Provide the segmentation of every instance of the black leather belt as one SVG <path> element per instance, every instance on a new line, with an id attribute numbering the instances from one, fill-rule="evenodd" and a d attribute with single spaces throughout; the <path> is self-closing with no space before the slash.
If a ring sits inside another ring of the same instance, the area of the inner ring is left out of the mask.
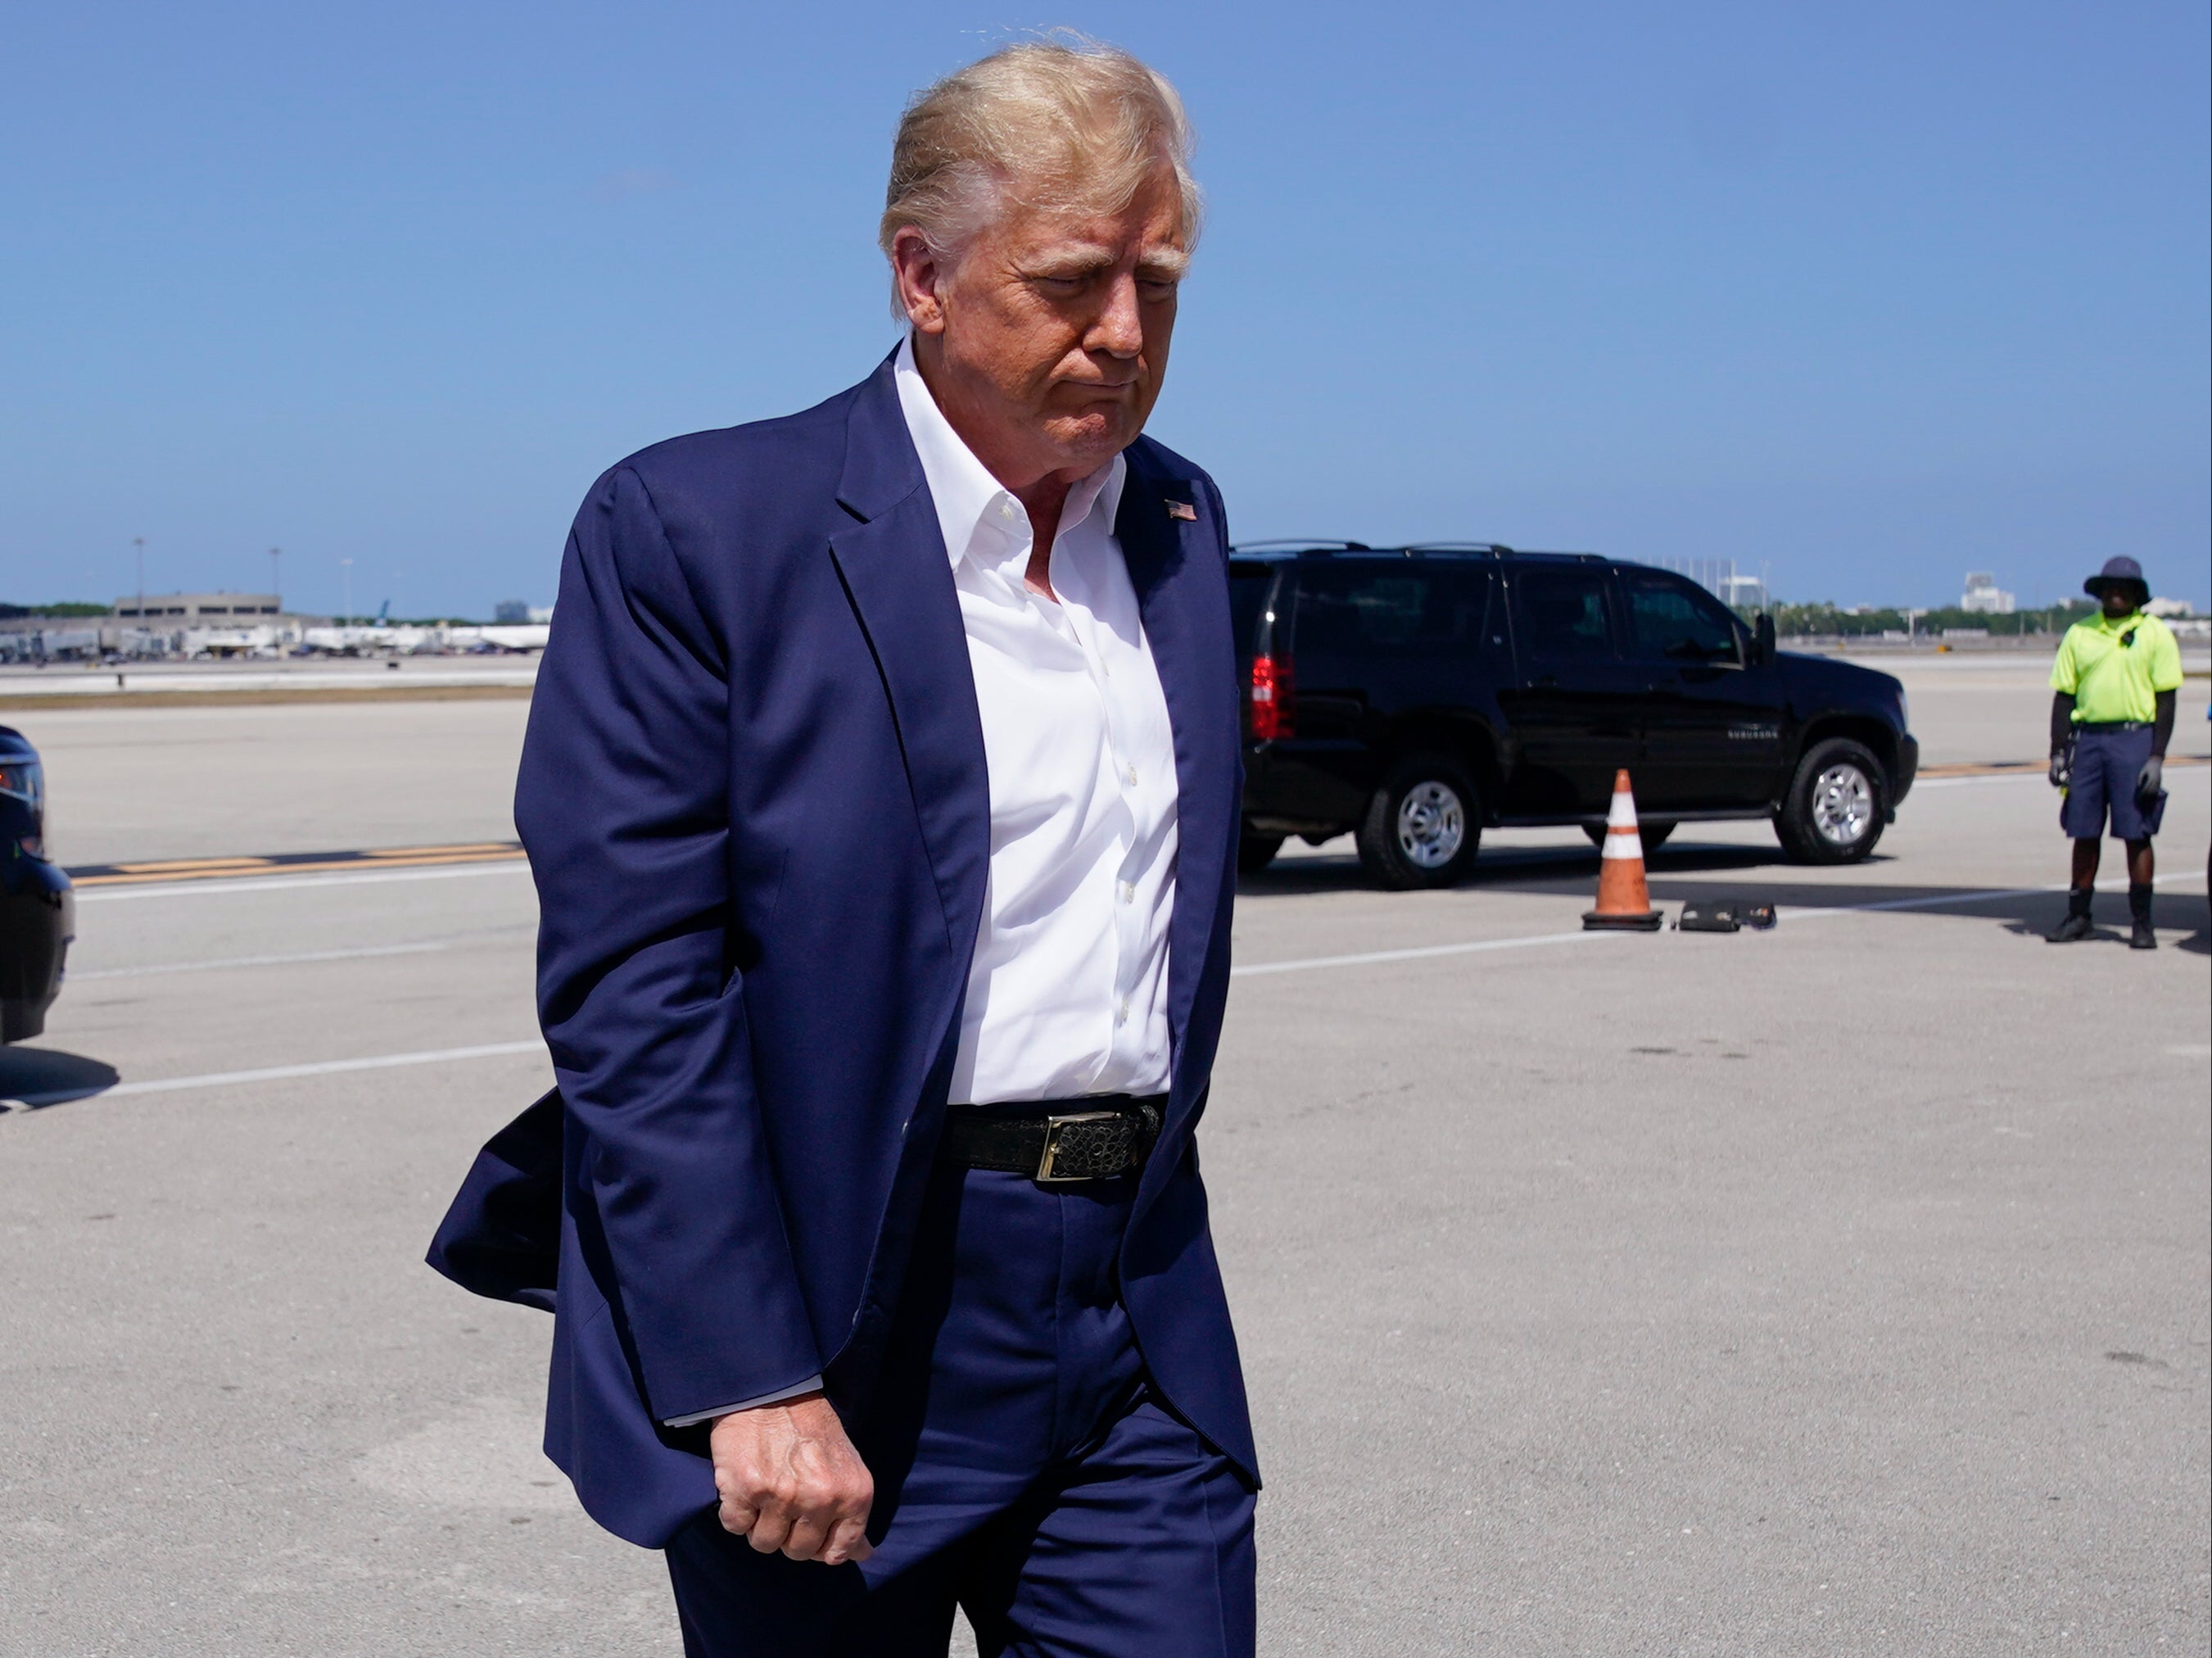
<path id="1" fill-rule="evenodd" d="M 2076 722 L 2076 730 L 2099 733 L 2147 731 L 2154 728 L 2154 722 L 2139 721 L 2115 721 L 2096 722 L 2084 721 Z"/>
<path id="2" fill-rule="evenodd" d="M 949 1108 L 940 1149 L 940 1156 L 961 1166 L 1026 1174 L 1042 1183 L 1064 1183 L 1114 1178 L 1139 1172 L 1159 1131 L 1166 1096 L 1111 1096 L 983 1106 L 956 1105 Z"/>

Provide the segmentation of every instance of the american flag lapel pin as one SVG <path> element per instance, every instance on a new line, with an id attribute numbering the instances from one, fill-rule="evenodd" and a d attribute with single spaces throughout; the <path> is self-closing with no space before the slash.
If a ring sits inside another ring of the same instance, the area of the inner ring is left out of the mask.
<path id="1" fill-rule="evenodd" d="M 1170 500 L 1165 503 L 1167 515 L 1170 519 L 1193 522 L 1197 522 L 1197 514 L 1194 505 L 1186 502 Z"/>

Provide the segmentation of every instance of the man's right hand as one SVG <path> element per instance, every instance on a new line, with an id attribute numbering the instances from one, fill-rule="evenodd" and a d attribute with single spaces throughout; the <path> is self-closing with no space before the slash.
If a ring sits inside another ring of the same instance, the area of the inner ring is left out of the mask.
<path id="1" fill-rule="evenodd" d="M 2052 787 L 2063 789 L 2070 783 L 2071 753 L 2067 747 L 2053 750 L 2050 757 L 2048 777 Z"/>
<path id="2" fill-rule="evenodd" d="M 2139 808 L 2148 809 L 2155 801 L 2163 789 L 2162 777 L 2162 756 L 2154 753 L 2146 759 L 2140 771 L 2134 790 L 2135 798 Z"/>
<path id="3" fill-rule="evenodd" d="M 709 1445 L 720 1503 L 719 1518 L 726 1531 L 746 1537 L 754 1550 L 834 1565 L 866 1559 L 873 1551 L 864 1533 L 873 1499 L 872 1476 L 846 1435 L 839 1415 L 819 1392 L 738 1411 L 714 1419 Z"/>

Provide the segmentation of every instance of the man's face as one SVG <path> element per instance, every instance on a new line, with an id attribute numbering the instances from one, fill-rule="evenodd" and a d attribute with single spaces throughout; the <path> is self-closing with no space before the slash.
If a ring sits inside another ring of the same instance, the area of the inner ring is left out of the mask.
<path id="1" fill-rule="evenodd" d="M 913 233 L 902 233 L 894 253 L 923 372 L 947 418 L 1000 481 L 1018 490 L 1050 474 L 1073 480 L 1095 471 L 1138 437 L 1162 387 L 1186 257 L 1181 202 L 1171 173 L 1164 166 L 1121 213 L 1101 215 L 1012 210 L 976 236 L 951 271 L 937 267 Z"/>
<path id="2" fill-rule="evenodd" d="M 2133 613 L 2136 607 L 2133 589 L 2123 582 L 2113 582 L 2102 584 L 2100 589 L 2100 598 L 2104 614 L 2112 620 L 2123 619 Z"/>

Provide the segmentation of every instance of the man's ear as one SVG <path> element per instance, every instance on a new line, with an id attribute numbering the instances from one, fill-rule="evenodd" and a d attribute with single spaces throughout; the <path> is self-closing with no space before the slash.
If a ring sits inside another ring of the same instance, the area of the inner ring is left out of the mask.
<path id="1" fill-rule="evenodd" d="M 908 225 L 896 232 L 890 252 L 896 291 L 901 303 L 916 332 L 927 334 L 941 334 L 945 326 L 945 308 L 938 290 L 945 271 L 919 229 Z"/>

